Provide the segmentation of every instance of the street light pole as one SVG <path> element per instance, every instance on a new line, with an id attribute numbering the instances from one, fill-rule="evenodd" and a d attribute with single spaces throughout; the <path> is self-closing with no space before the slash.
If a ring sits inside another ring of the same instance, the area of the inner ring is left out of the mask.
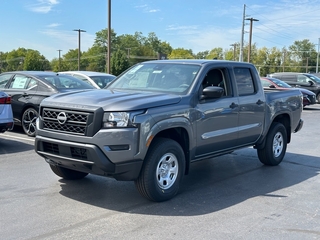
<path id="1" fill-rule="evenodd" d="M 85 30 L 79 29 L 75 29 L 72 31 L 77 31 L 78 33 L 78 72 L 80 69 L 80 53 L 81 55 L 80 46 L 80 33 L 82 32 L 86 32 Z"/>
<path id="2" fill-rule="evenodd" d="M 111 52 L 111 0 L 108 0 L 108 49 L 107 66 L 107 73 L 111 74 L 110 68 Z"/>
<path id="3" fill-rule="evenodd" d="M 250 62 L 251 51 L 251 47 L 252 33 L 252 29 L 253 21 L 260 21 L 257 19 L 251 18 L 247 18 L 245 19 L 250 21 L 250 31 L 249 36 L 250 34 L 249 38 L 249 42 L 248 53 L 248 62 Z"/>
<path id="4" fill-rule="evenodd" d="M 233 46 L 233 60 L 235 61 L 236 47 L 236 43 L 232 44 L 229 45 L 232 46 Z"/>
<path id="5" fill-rule="evenodd" d="M 60 52 L 63 50 L 58 49 L 60 50 L 56 50 L 59 52 L 59 71 L 61 71 L 61 61 Z"/>

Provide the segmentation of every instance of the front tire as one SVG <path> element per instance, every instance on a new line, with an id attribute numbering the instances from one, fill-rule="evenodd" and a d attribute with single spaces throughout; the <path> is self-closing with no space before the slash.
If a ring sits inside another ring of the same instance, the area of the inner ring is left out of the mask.
<path id="1" fill-rule="evenodd" d="M 53 172 L 58 176 L 64 179 L 71 180 L 76 180 L 81 179 L 87 176 L 89 174 L 87 173 L 81 172 L 65 168 L 59 166 L 53 165 L 50 164 L 50 167 Z"/>
<path id="2" fill-rule="evenodd" d="M 24 133 L 31 137 L 34 137 L 36 133 L 36 121 L 39 115 L 37 111 L 33 108 L 27 108 L 23 113 L 21 121 L 22 126 Z"/>
<path id="3" fill-rule="evenodd" d="M 168 200 L 174 197 L 178 192 L 185 168 L 185 156 L 182 148 L 175 140 L 163 138 L 159 138 L 154 140 L 149 150 L 140 174 L 138 178 L 135 182 L 136 187 L 140 194 L 151 201 L 160 202 Z"/>
<path id="4" fill-rule="evenodd" d="M 257 150 L 258 155 L 260 162 L 266 165 L 273 166 L 275 166 L 281 163 L 284 157 L 286 151 L 287 145 L 287 133 L 286 129 L 283 124 L 275 122 L 273 122 L 266 137 L 266 142 L 264 148 L 260 149 Z"/>

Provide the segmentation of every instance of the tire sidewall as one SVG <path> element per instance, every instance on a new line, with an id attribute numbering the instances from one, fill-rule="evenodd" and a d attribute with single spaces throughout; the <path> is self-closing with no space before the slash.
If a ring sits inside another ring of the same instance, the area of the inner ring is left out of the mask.
<path id="1" fill-rule="evenodd" d="M 160 139 L 156 145 L 154 149 L 153 148 L 148 158 L 148 162 L 146 167 L 150 170 L 147 171 L 149 172 L 147 182 L 152 185 L 149 187 L 150 191 L 149 193 L 155 201 L 164 201 L 170 199 L 177 194 L 181 183 L 185 167 L 185 158 L 184 153 L 180 145 L 176 141 L 169 139 Z M 163 189 L 159 186 L 156 174 L 157 168 L 160 161 L 163 156 L 168 153 L 172 153 L 176 157 L 178 164 L 178 172 L 177 177 L 174 183 L 171 187 L 167 189 Z"/>
<path id="2" fill-rule="evenodd" d="M 271 130 L 267 140 L 268 152 L 269 157 L 271 165 L 278 165 L 283 159 L 286 152 L 287 144 L 287 136 L 285 127 L 282 124 L 276 123 Z M 273 140 L 277 133 L 281 133 L 283 140 L 283 146 L 281 154 L 277 157 L 274 156 L 273 151 Z"/>

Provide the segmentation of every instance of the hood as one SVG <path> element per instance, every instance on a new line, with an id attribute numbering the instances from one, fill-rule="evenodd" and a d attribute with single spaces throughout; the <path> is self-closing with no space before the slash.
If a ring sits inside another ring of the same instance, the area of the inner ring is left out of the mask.
<path id="1" fill-rule="evenodd" d="M 299 90 L 300 90 L 302 94 L 311 95 L 315 95 L 315 93 L 309 90 L 302 88 L 295 88 Z"/>
<path id="2" fill-rule="evenodd" d="M 137 110 L 166 105 L 175 104 L 181 101 L 181 96 L 162 93 L 142 92 L 133 92 L 113 91 L 106 89 L 98 89 L 96 90 L 89 90 L 75 91 L 57 94 L 54 95 L 43 100 L 41 104 L 42 106 L 67 108 L 71 109 L 94 110 L 102 107 L 105 111 L 128 111 Z"/>

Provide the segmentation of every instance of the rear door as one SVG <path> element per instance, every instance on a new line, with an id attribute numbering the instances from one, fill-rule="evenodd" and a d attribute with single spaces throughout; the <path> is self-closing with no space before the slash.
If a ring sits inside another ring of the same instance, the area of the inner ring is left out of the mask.
<path id="1" fill-rule="evenodd" d="M 257 75 L 255 70 L 249 67 L 237 67 L 233 69 L 239 98 L 239 114 L 238 125 L 239 129 L 238 136 L 238 146 L 245 145 L 256 142 L 259 137 L 260 137 L 263 130 L 265 115 L 265 99 L 264 92 L 261 85 L 258 81 L 260 81 Z"/>
<path id="2" fill-rule="evenodd" d="M 33 105 L 33 102 L 37 101 L 37 96 L 38 82 L 37 80 L 27 76 L 19 74 L 17 74 L 11 79 L 10 83 L 7 86 L 6 91 L 11 97 L 11 103 L 12 107 L 13 115 L 16 121 L 20 121 L 21 120 L 22 112 L 25 106 L 30 104 Z"/>

